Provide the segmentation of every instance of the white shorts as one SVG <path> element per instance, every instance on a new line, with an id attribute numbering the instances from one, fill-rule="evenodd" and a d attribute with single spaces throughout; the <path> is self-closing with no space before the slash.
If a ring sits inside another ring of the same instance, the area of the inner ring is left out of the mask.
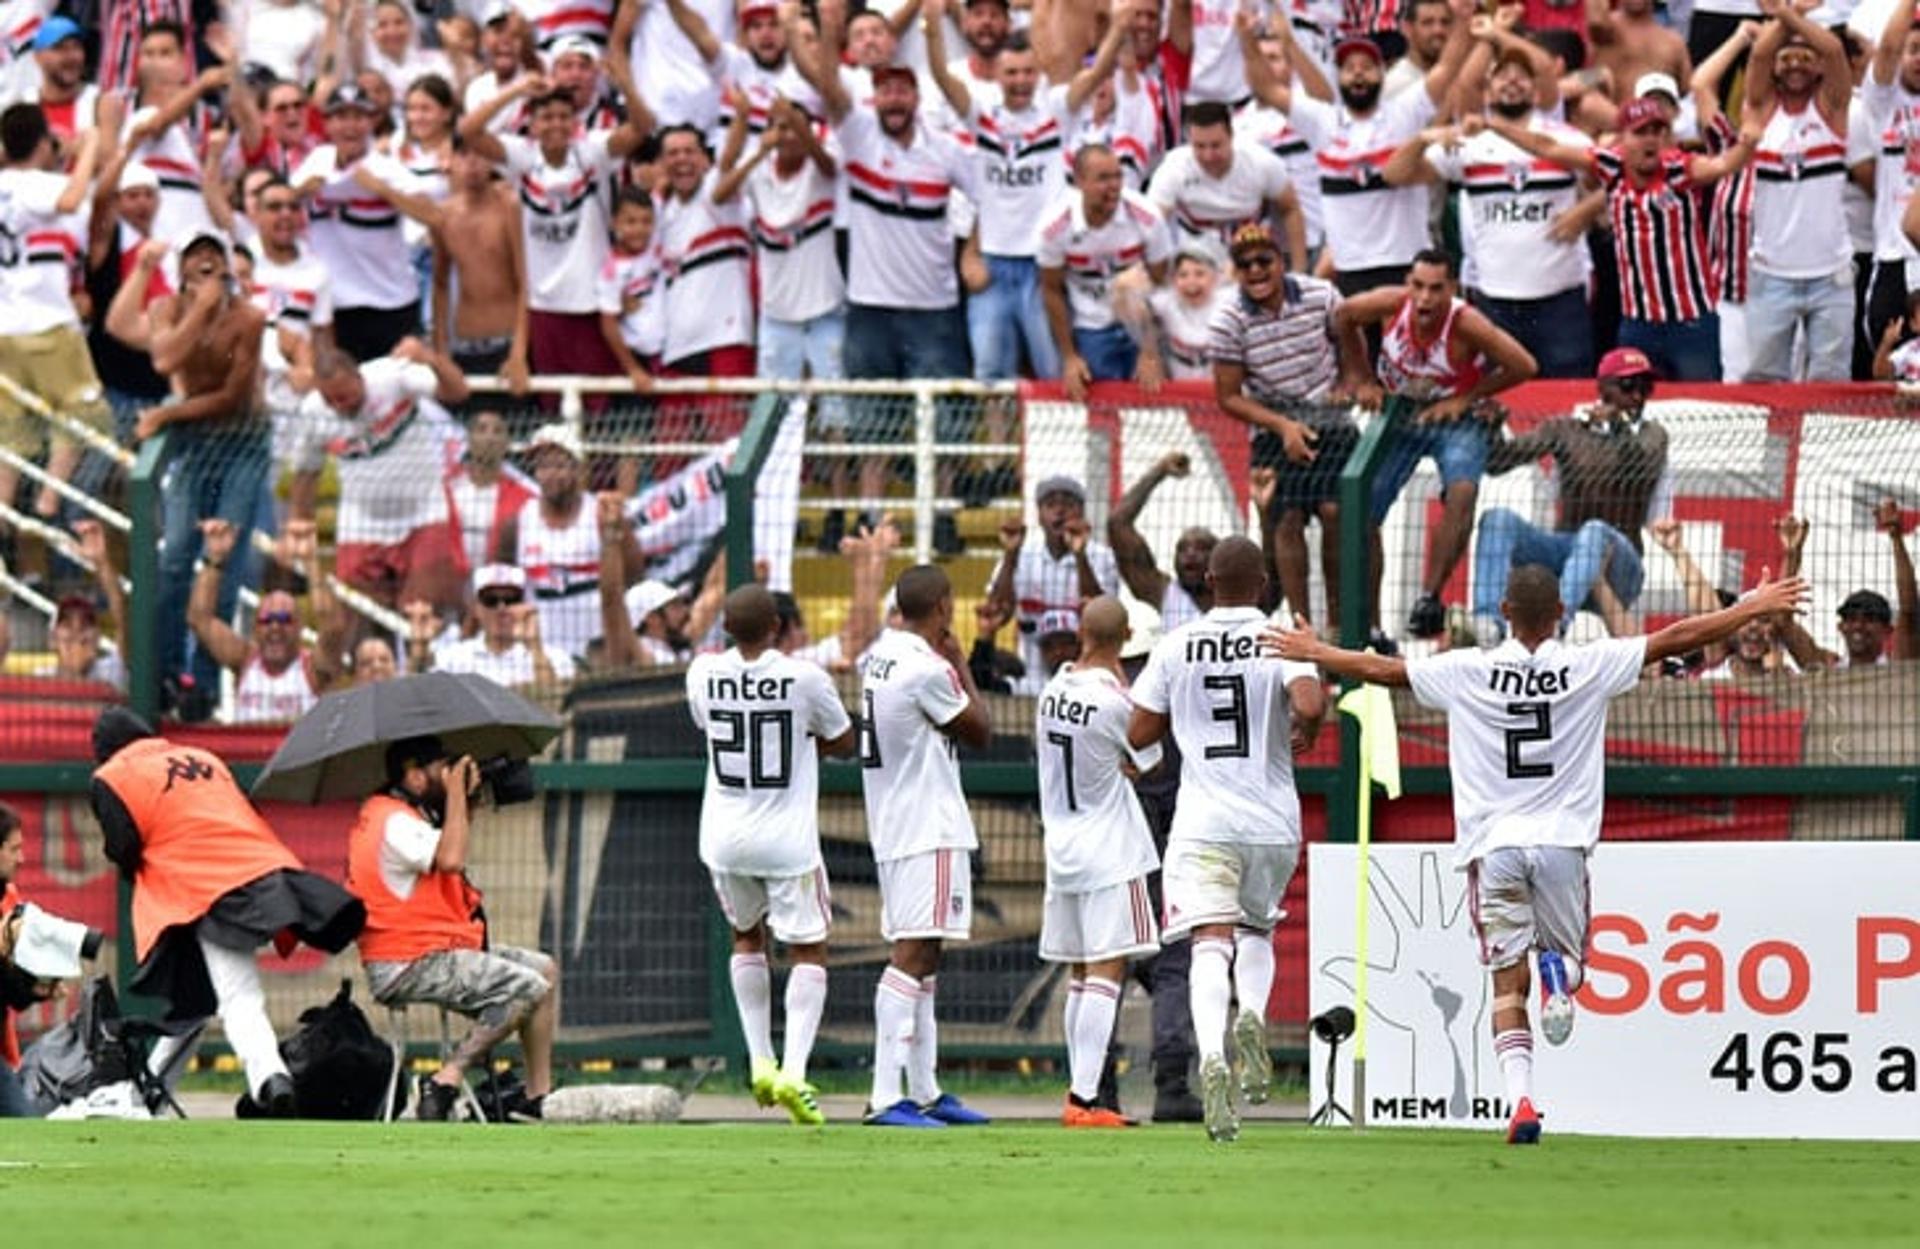
<path id="1" fill-rule="evenodd" d="M 970 851 L 943 848 L 876 864 L 882 902 L 881 936 L 888 941 L 914 939 L 966 940 L 970 935 L 972 904 Z"/>
<path id="2" fill-rule="evenodd" d="M 1081 893 L 1046 890 L 1038 957 L 1048 962 L 1087 963 L 1150 955 L 1158 951 L 1160 941 L 1144 876 L 1133 880 Z"/>
<path id="3" fill-rule="evenodd" d="M 1584 961 L 1590 914 L 1587 855 L 1572 847 L 1507 847 L 1493 850 L 1469 865 L 1468 901 L 1483 964 L 1496 971 L 1521 963 L 1532 948 L 1551 950 Z"/>
<path id="4" fill-rule="evenodd" d="M 1163 864 L 1162 885 L 1165 905 L 1164 936 L 1168 941 L 1188 934 L 1198 925 L 1231 924 L 1259 931 L 1270 931 L 1283 915 L 1279 905 L 1301 854 L 1299 845 L 1220 843 L 1177 841 L 1168 844 Z"/>
<path id="5" fill-rule="evenodd" d="M 776 940 L 789 945 L 825 942 L 831 925 L 831 901 L 828 880 L 823 867 L 794 877 L 765 877 L 711 870 L 712 885 L 723 912 L 735 932 L 751 931 L 764 919 Z"/>

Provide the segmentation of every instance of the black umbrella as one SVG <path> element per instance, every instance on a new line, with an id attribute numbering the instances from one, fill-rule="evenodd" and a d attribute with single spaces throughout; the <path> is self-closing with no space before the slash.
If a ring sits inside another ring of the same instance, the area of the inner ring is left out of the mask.
<path id="1" fill-rule="evenodd" d="M 324 696 L 294 726 L 251 788 L 253 797 L 309 803 L 369 797 L 387 785 L 385 752 L 389 744 L 417 736 L 438 736 L 451 758 L 465 754 L 482 761 L 501 756 L 523 761 L 542 750 L 562 729 L 560 719 L 481 675 L 430 672 L 361 686 Z"/>

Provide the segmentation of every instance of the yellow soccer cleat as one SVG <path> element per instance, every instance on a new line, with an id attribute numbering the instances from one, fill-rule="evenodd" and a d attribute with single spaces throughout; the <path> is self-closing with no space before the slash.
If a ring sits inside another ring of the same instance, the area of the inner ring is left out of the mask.
<path id="1" fill-rule="evenodd" d="M 781 1072 L 777 1077 L 773 1086 L 773 1096 L 776 1102 L 787 1110 L 794 1123 L 809 1126 L 820 1126 L 825 1124 L 826 1118 L 819 1105 L 816 1088 L 804 1080 L 792 1078 Z"/>
<path id="2" fill-rule="evenodd" d="M 780 1070 L 777 1063 L 769 1059 L 756 1059 L 752 1062 L 750 1083 L 753 1096 L 757 1104 L 762 1107 L 769 1107 L 775 1104 L 776 1096 L 775 1089 L 780 1076 Z"/>

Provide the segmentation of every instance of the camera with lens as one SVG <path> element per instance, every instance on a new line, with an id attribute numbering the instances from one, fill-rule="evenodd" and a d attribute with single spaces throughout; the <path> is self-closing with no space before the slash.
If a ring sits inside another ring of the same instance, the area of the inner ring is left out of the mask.
<path id="1" fill-rule="evenodd" d="M 0 997 L 15 1010 L 25 1010 L 47 997 L 42 985 L 53 981 L 77 978 L 82 972 L 82 963 L 97 959 L 106 934 L 81 923 L 59 918 L 28 902 L 17 906 L 6 916 L 7 950 L 4 969 L 0 969 Z"/>
<path id="2" fill-rule="evenodd" d="M 479 785 L 487 792 L 493 805 L 499 807 L 530 801 L 536 794 L 530 763 L 502 755 L 481 761 L 477 765 Z"/>

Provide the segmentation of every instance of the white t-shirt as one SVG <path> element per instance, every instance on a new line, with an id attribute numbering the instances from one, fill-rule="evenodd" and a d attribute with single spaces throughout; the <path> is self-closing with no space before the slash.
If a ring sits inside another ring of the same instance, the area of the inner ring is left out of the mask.
<path id="1" fill-rule="evenodd" d="M 649 110 L 665 123 L 689 123 L 705 131 L 714 130 L 721 105 L 721 91 L 697 50 L 680 29 L 665 3 L 642 6 L 630 53 L 635 77 Z M 732 41 L 735 29 L 735 7 L 731 0 L 688 0 L 688 6 L 702 17 L 715 38 L 724 44 Z"/>
<path id="2" fill-rule="evenodd" d="M 601 267 L 596 288 L 599 312 L 619 318 L 623 341 L 643 362 L 658 356 L 664 344 L 665 327 L 660 285 L 661 266 L 658 248 L 650 245 L 644 252 L 630 254 L 614 249 L 609 251 Z"/>
<path id="3" fill-rule="evenodd" d="M 1846 135 L 1829 124 L 1815 101 L 1796 113 L 1777 103 L 1751 159 L 1754 173 L 1752 270 L 1791 279 L 1831 277 L 1851 269 L 1852 243 L 1847 227 L 1843 189 L 1846 183 Z"/>
<path id="4" fill-rule="evenodd" d="M 1148 295 L 1148 305 L 1155 318 L 1162 342 L 1166 376 L 1171 380 L 1199 380 L 1212 378 L 1211 362 L 1208 354 L 1212 322 L 1221 310 L 1237 297 L 1237 287 L 1226 281 L 1216 285 L 1212 297 L 1196 306 L 1187 305 L 1171 285 L 1156 288 Z"/>
<path id="5" fill-rule="evenodd" d="M 261 250 L 255 257 L 252 302 L 269 316 L 270 321 L 307 337 L 316 329 L 331 325 L 333 321 L 332 280 L 326 268 L 306 250 L 300 250 L 292 261 L 283 263 L 272 260 Z"/>
<path id="6" fill-rule="evenodd" d="M 736 45 L 721 46 L 719 60 L 708 67 L 719 81 L 738 90 L 748 101 L 748 131 L 753 137 L 764 133 L 775 101 L 782 97 L 799 106 L 808 116 L 817 119 L 824 117 L 824 108 L 817 93 L 800 73 L 789 55 L 770 68 L 763 66 L 747 51 Z M 733 110 L 723 98 L 721 113 L 722 122 L 730 125 Z"/>
<path id="7" fill-rule="evenodd" d="M 852 724 L 830 680 L 823 670 L 768 649 L 749 662 L 736 647 L 719 654 L 695 657 L 685 676 L 691 718 L 707 735 L 708 765 L 700 819 L 700 858 L 712 870 L 763 877 L 793 877 L 809 872 L 821 864 L 818 830 L 818 740 L 839 738 Z"/>
<path id="8" fill-rule="evenodd" d="M 924 120 L 916 123 L 906 147 L 886 135 L 871 108 L 855 107 L 842 120 L 836 130 L 844 155 L 848 189 L 849 270 L 848 295 L 851 302 L 870 306 L 927 310 L 956 307 L 959 297 L 948 212 L 954 190 L 977 194 L 971 155 L 950 136 L 930 130 Z"/>
<path id="9" fill-rule="evenodd" d="M 1407 675 L 1416 700 L 1447 715 L 1450 778 L 1454 797 L 1457 867 L 1463 869 L 1494 849 L 1518 846 L 1559 846 L 1590 850 L 1600 837 L 1604 790 L 1605 728 L 1609 700 L 1635 687 L 1646 658 L 1646 638 L 1636 636 L 1573 646 L 1549 639 L 1531 653 L 1514 638 L 1489 651 L 1459 649 L 1407 662 Z"/>
<path id="10" fill-rule="evenodd" d="M 1078 329 L 1103 329 L 1116 323 L 1110 288 L 1115 277 L 1132 266 L 1162 264 L 1174 250 L 1164 220 L 1152 204 L 1137 192 L 1125 191 L 1108 222 L 1091 228 L 1085 217 L 1084 195 L 1075 190 L 1054 203 L 1041 219 L 1035 262 L 1040 269 L 1064 269 L 1073 326 Z"/>
<path id="11" fill-rule="evenodd" d="M 968 706 L 968 696 L 959 675 L 923 638 L 905 630 L 885 630 L 862 661 L 862 718 L 860 752 L 870 842 L 876 862 L 885 862 L 939 849 L 974 849 L 978 843 L 960 780 L 956 748 L 939 727 L 952 723 Z"/>
<path id="12" fill-rule="evenodd" d="M 1335 266 L 1343 272 L 1407 265 L 1418 251 L 1428 246 L 1429 192 L 1425 186 L 1389 187 L 1380 176 L 1395 150 L 1424 127 L 1437 111 L 1430 94 L 1422 88 L 1384 99 L 1367 118 L 1354 118 L 1344 106 L 1316 100 L 1296 90 L 1289 122 L 1313 147 L 1319 171 L 1325 231 Z"/>
<path id="13" fill-rule="evenodd" d="M 44 20 L 55 8 L 54 0 L 0 0 L 0 108 L 31 98 L 33 92 L 41 84 L 41 74 L 33 53 L 33 40 Z"/>
<path id="14" fill-rule="evenodd" d="M 383 884 L 396 897 L 403 900 L 409 899 L 420 877 L 431 871 L 442 831 L 411 811 L 393 811 L 385 822 L 379 856 L 379 870 Z"/>
<path id="15" fill-rule="evenodd" d="M 365 53 L 365 66 L 385 79 L 393 94 L 396 122 L 403 120 L 405 98 L 415 81 L 429 75 L 440 75 L 451 86 L 455 84 L 456 77 L 446 56 L 440 52 L 410 44 L 402 58 L 397 60 L 389 58 L 369 41 Z"/>
<path id="16" fill-rule="evenodd" d="M 1532 156 L 1492 130 L 1484 130 L 1450 149 L 1438 144 L 1428 146 L 1425 161 L 1447 183 L 1460 191 L 1459 216 L 1464 255 L 1462 285 L 1501 299 L 1540 299 L 1587 284 L 1590 259 L 1584 236 L 1563 244 L 1548 237 L 1553 220 L 1580 201 L 1578 178 L 1567 168 Z M 1550 135 L 1559 143 L 1578 148 L 1591 147 L 1591 140 L 1582 132 L 1535 113 L 1527 129 Z"/>
<path id="17" fill-rule="evenodd" d="M 1118 75 L 1113 83 L 1114 107 L 1105 120 L 1096 120 L 1093 101 L 1089 99 L 1077 114 L 1067 118 L 1065 161 L 1070 173 L 1073 160 L 1083 147 L 1096 143 L 1109 147 L 1121 162 L 1126 189 L 1137 191 L 1147 186 L 1148 174 L 1161 158 L 1161 137 L 1157 102 L 1145 79 L 1137 76 L 1130 91 Z M 1056 112 L 1064 115 L 1068 86 L 1051 87 L 1048 98 Z"/>
<path id="18" fill-rule="evenodd" d="M 397 544 L 421 527 L 447 521 L 446 492 L 427 484 L 441 481 L 449 454 L 446 413 L 431 401 L 439 386 L 431 367 L 386 356 L 359 366 L 366 394 L 358 411 L 337 413 L 318 390 L 306 395 L 299 414 L 302 436 L 319 439 L 336 459 L 340 485 L 337 525 L 338 540 L 343 543 Z"/>
<path id="19" fill-rule="evenodd" d="M 1868 79 L 1861 92 L 1867 126 L 1875 139 L 1872 152 L 1849 156 L 1850 162 L 1868 158 L 1875 161 L 1874 219 L 1875 259 L 1887 261 L 1904 260 L 1917 254 L 1901 229 L 1902 219 L 1920 171 L 1920 96 L 1906 90 L 1897 78 L 1884 86 Z"/>
<path id="20" fill-rule="evenodd" d="M 1159 864 L 1141 804 L 1122 768 L 1130 758 L 1145 771 L 1157 761 L 1158 747 L 1138 756 L 1126 744 L 1132 706 L 1122 682 L 1104 668 L 1079 669 L 1068 663 L 1047 684 L 1036 703 L 1034 745 L 1037 752 L 1048 892 L 1087 892 L 1130 881 L 1153 871 Z"/>
<path id="21" fill-rule="evenodd" d="M 152 237 L 184 242 L 190 233 L 212 227 L 212 219 L 204 201 L 202 167 L 195 138 L 185 122 L 179 122 L 133 148 L 127 163 L 143 165 L 153 172 L 159 183 L 159 206 L 151 232 Z M 151 105 L 127 115 L 121 137 L 123 144 L 133 129 L 160 111 Z"/>
<path id="22" fill-rule="evenodd" d="M 477 635 L 457 642 L 434 653 L 434 668 L 442 672 L 478 674 L 508 688 L 531 685 L 537 682 L 533 653 L 526 643 L 517 641 L 506 651 L 497 653 L 488 648 L 484 637 Z M 543 642 L 542 649 L 553 670 L 553 679 L 557 682 L 571 681 L 575 674 L 575 663 L 567 653 Z"/>
<path id="23" fill-rule="evenodd" d="M 1244 59 L 1238 36 L 1233 27 L 1234 17 L 1240 6 L 1237 0 L 1192 0 L 1192 43 L 1190 81 L 1186 96 L 1190 102 L 1217 101 L 1237 104 L 1249 95 Z"/>
<path id="24" fill-rule="evenodd" d="M 511 83 L 502 84 L 494 71 L 490 70 L 469 81 L 463 93 L 464 111 L 468 116 L 478 111 L 506 89 Z M 522 128 L 526 110 L 524 101 L 502 108 L 493 117 L 486 128 L 490 133 L 501 136 L 518 133 Z"/>
<path id="25" fill-rule="evenodd" d="M 712 196 L 720 174 L 717 168 L 709 170 L 692 196 L 683 202 L 669 192 L 658 197 L 657 245 L 666 269 L 664 346 L 661 355 L 666 364 L 719 347 L 754 343 L 755 338 L 751 284 L 751 250 L 744 208 L 739 198 L 717 205 Z"/>
<path id="26" fill-rule="evenodd" d="M 806 158 L 792 177 L 781 177 L 772 158 L 760 162 L 749 175 L 743 191 L 750 211 L 750 229 L 758 255 L 762 311 L 767 317 L 786 322 L 803 322 L 839 309 L 845 302 L 845 285 L 836 255 L 833 234 L 837 177 L 826 176 L 815 161 Z M 828 139 L 830 153 L 838 160 L 837 144 Z"/>
<path id="27" fill-rule="evenodd" d="M 1288 123 L 1286 115 L 1257 101 L 1237 111 L 1233 123 L 1234 134 L 1249 139 L 1281 159 L 1293 186 L 1305 218 L 1307 243 L 1310 248 L 1319 248 L 1324 242 L 1324 217 L 1319 185 L 1318 169 L 1311 143 Z"/>
<path id="28" fill-rule="evenodd" d="M 1283 162 L 1271 152 L 1248 141 L 1235 142 L 1232 162 L 1224 176 L 1216 179 L 1201 169 L 1190 146 L 1184 145 L 1169 152 L 1154 175 L 1146 195 L 1175 229 L 1186 236 L 1214 236 L 1226 245 L 1241 225 L 1266 219 L 1269 204 L 1291 184 Z"/>
<path id="29" fill-rule="evenodd" d="M 89 219 L 85 212 L 58 213 L 57 203 L 68 181 L 57 173 L 14 168 L 0 171 L 0 336 L 28 336 L 61 326 L 79 326 L 79 317 L 71 299 L 72 267 L 83 254 Z M 23 422 L 26 418 L 18 415 L 6 419 Z"/>
<path id="30" fill-rule="evenodd" d="M 602 616 L 598 594 L 601 542 L 594 499 L 583 494 L 573 517 L 561 526 L 550 525 L 542 516 L 539 496 L 525 502 L 516 520 L 517 564 L 527 573 L 528 589 L 540 613 L 540 632 L 544 641 L 570 655 L 584 656 L 590 643 L 601 634 Z"/>
<path id="31" fill-rule="evenodd" d="M 1056 100 L 1052 92 L 1037 93 L 1032 108 L 1016 113 L 999 104 L 988 106 L 975 97 L 967 123 L 973 136 L 977 164 L 980 247 L 985 256 L 1031 257 L 1036 242 L 1033 224 L 1055 204 L 1066 184 L 1067 166 L 1064 159 L 1064 98 Z"/>
<path id="32" fill-rule="evenodd" d="M 557 39 L 569 36 L 584 37 L 603 47 L 607 44 L 613 15 L 613 0 L 515 0 L 514 7 L 524 15 L 533 29 L 537 47 L 545 53 Z"/>
<path id="33" fill-rule="evenodd" d="M 317 147 L 294 171 L 288 181 L 296 188 L 314 178 L 321 183 L 309 200 L 309 253 L 332 275 L 335 308 L 401 309 L 419 299 L 418 285 L 398 211 L 364 189 L 352 178 L 351 167 L 339 169 L 336 148 L 330 144 Z M 379 181 L 411 195 L 425 190 L 401 163 L 389 156 L 371 151 L 362 161 Z"/>
<path id="34" fill-rule="evenodd" d="M 1077 559 L 1069 549 L 1057 558 L 1051 554 L 1043 537 L 1036 533 L 1023 543 L 1018 553 L 1013 578 L 1016 623 L 1020 642 L 1019 651 L 1030 678 L 1037 678 L 1046 672 L 1038 646 L 1038 626 L 1041 618 L 1051 611 L 1078 612 L 1085 597 L 1081 590 Z M 1101 594 L 1119 595 L 1118 563 L 1110 546 L 1090 539 L 1085 550 Z M 996 582 L 1005 559 L 997 561 L 986 583 L 988 590 Z"/>
<path id="35" fill-rule="evenodd" d="M 566 314 L 590 313 L 597 310 L 596 281 L 609 249 L 605 189 L 607 173 L 617 165 L 608 148 L 609 131 L 597 131 L 569 144 L 560 164 L 550 166 L 535 141 L 512 135 L 499 137 L 507 157 L 500 167 L 514 183 L 520 202 L 529 286 L 529 307 L 536 311 Z"/>
<path id="36" fill-rule="evenodd" d="M 308 655 L 302 655 L 277 674 L 269 673 L 256 652 L 251 655 L 239 674 L 234 688 L 233 723 L 281 723 L 296 720 L 310 710 L 318 700 Z"/>
<path id="37" fill-rule="evenodd" d="M 1291 759 L 1291 704 L 1288 688 L 1295 680 L 1320 680 L 1311 666 L 1272 659 L 1261 651 L 1258 637 L 1269 621 L 1257 607 L 1216 607 L 1198 620 L 1166 635 L 1157 643 L 1131 692 L 1138 707 L 1170 717 L 1170 730 L 1182 757 L 1180 794 L 1168 840 L 1242 844 L 1298 844 L 1301 838 L 1299 801 Z"/>
<path id="38" fill-rule="evenodd" d="M 313 65 L 327 22 L 317 6 L 297 0 L 293 3 L 275 3 L 270 0 L 261 0 L 246 9 L 244 61 L 261 64 L 271 68 L 280 80 L 297 83 L 311 82 Z"/>

